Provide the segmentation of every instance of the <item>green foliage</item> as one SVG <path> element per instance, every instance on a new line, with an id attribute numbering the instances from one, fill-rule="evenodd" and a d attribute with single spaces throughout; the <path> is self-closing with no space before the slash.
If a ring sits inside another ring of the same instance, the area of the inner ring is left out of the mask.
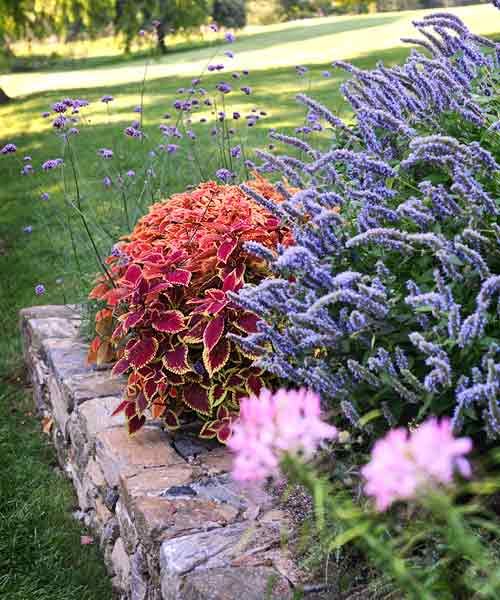
<path id="1" fill-rule="evenodd" d="M 33 408 L 31 391 L 22 388 L 22 373 L 9 370 L 6 374 L 0 358 L 0 454 L 2 458 L 2 468 L 0 472 L 0 599 L 8 600 L 109 600 L 112 595 L 111 586 L 96 544 L 84 546 L 80 545 L 80 536 L 86 532 L 69 512 L 76 502 L 70 484 L 57 468 L 54 451 L 48 437 L 40 432 L 39 420 L 32 415 Z M 3 359 L 11 340 L 0 341 Z"/>
<path id="2" fill-rule="evenodd" d="M 159 51 L 164 53 L 166 49 L 165 37 L 171 32 L 182 30 L 188 30 L 205 22 L 209 13 L 209 4 L 207 0 L 144 0 L 139 3 L 134 0 L 121 0 L 118 5 L 115 23 L 116 29 L 123 34 L 125 47 L 129 51 L 133 38 L 137 35 L 139 30 L 150 28 L 153 22 L 157 22 L 153 28 L 156 38 Z"/>
<path id="3" fill-rule="evenodd" d="M 212 19 L 218 24 L 228 28 L 238 29 L 243 28 L 246 24 L 246 5 L 245 0 L 214 0 L 212 11 Z"/>
<path id="4" fill-rule="evenodd" d="M 373 594 L 365 597 L 375 598 L 384 597 L 374 593 L 374 589 L 386 588 L 389 597 L 403 597 L 409 600 L 469 600 L 473 598 L 496 600 L 500 593 L 500 572 L 498 568 L 500 557 L 500 528 L 493 510 L 500 491 L 500 479 L 497 456 L 487 465 L 489 472 L 476 482 L 466 484 L 454 490 L 436 490 L 420 497 L 418 501 L 405 507 L 399 507 L 382 515 L 374 513 L 366 500 L 354 501 L 355 489 L 348 490 L 339 478 L 328 479 L 322 476 L 319 469 L 290 458 L 286 459 L 284 466 L 290 483 L 303 485 L 314 499 L 314 529 L 303 543 L 311 548 L 313 538 L 317 553 L 320 548 L 329 561 L 356 561 L 357 569 L 363 568 L 370 576 L 370 581 L 365 582 L 365 593 Z M 347 590 L 338 589 L 339 594 Z"/>

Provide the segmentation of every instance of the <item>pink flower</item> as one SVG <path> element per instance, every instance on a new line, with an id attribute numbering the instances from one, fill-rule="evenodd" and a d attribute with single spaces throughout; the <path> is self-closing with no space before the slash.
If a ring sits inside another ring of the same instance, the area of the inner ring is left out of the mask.
<path id="1" fill-rule="evenodd" d="M 374 496 L 377 510 L 384 511 L 395 501 L 414 499 L 421 488 L 435 484 L 451 484 L 455 470 L 459 471 L 463 477 L 469 477 L 471 473 L 470 464 L 464 457 L 473 447 L 470 438 L 454 438 L 450 419 L 437 420 L 429 419 L 416 430 L 410 433 L 406 430 L 401 428 L 390 431 L 386 436 L 376 442 L 372 451 L 371 460 L 361 471 L 366 481 L 365 488 L 366 495 Z"/>
<path id="2" fill-rule="evenodd" d="M 243 398 L 240 407 L 240 417 L 233 427 L 233 434 L 227 444 L 236 454 L 233 465 L 233 477 L 240 481 L 260 480 L 279 474 L 279 464 L 285 454 L 299 454 L 306 458 L 312 457 L 322 439 L 334 439 L 338 430 L 320 420 L 320 399 L 315 393 L 302 389 L 289 391 L 282 389 L 274 394 L 270 390 L 263 389 L 258 397 Z"/>

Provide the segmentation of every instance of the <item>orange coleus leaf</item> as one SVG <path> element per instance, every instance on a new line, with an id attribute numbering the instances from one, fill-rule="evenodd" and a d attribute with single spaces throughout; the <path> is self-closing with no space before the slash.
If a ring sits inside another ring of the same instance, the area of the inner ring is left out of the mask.
<path id="1" fill-rule="evenodd" d="M 188 362 L 188 347 L 181 344 L 174 348 L 165 352 L 162 361 L 165 368 L 178 375 L 181 375 L 192 370 Z"/>
<path id="2" fill-rule="evenodd" d="M 225 321 L 223 316 L 219 314 L 214 318 L 210 320 L 204 330 L 203 337 L 204 347 L 206 351 L 211 351 L 214 346 L 218 343 L 223 333 L 224 329 L 224 325 Z"/>
<path id="3" fill-rule="evenodd" d="M 99 336 L 96 336 L 92 341 L 89 347 L 89 349 L 87 355 L 87 360 L 89 364 L 96 362 L 97 352 L 101 344 L 101 340 Z"/>
<path id="4" fill-rule="evenodd" d="M 172 334 L 177 333 L 185 329 L 183 314 L 179 311 L 175 310 L 169 310 L 161 312 L 157 310 L 151 319 L 151 323 L 154 329 L 158 331 Z"/>
<path id="5" fill-rule="evenodd" d="M 153 360 L 159 347 L 159 342 L 154 338 L 147 338 L 143 339 L 138 339 L 130 348 L 125 351 L 125 356 L 131 365 L 136 368 L 142 367 Z"/>
<path id="6" fill-rule="evenodd" d="M 188 407 L 195 411 L 205 415 L 210 415 L 210 408 L 208 394 L 208 390 L 197 383 L 190 383 L 183 387 L 183 400 Z"/>
<path id="7" fill-rule="evenodd" d="M 95 361 L 97 365 L 107 364 L 113 361 L 115 354 L 114 350 L 111 344 L 107 341 L 103 341 L 100 345 L 97 351 Z"/>
<path id="8" fill-rule="evenodd" d="M 153 419 L 155 419 L 159 418 L 163 415 L 167 408 L 167 403 L 165 398 L 156 398 L 158 399 L 154 400 L 151 406 L 151 412 Z"/>
<path id="9" fill-rule="evenodd" d="M 89 299 L 101 299 L 108 291 L 109 293 L 110 288 L 108 283 L 100 283 L 94 287 L 89 294 Z"/>
<path id="10" fill-rule="evenodd" d="M 229 358 L 231 346 L 229 341 L 223 337 L 209 352 L 204 348 L 203 355 L 203 363 L 210 377 L 211 377 L 225 366 Z"/>

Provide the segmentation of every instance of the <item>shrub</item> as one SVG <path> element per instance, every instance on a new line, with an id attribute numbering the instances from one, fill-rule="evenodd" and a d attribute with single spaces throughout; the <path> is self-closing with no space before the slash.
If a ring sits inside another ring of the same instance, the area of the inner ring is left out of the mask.
<path id="1" fill-rule="evenodd" d="M 498 45 L 472 35 L 458 18 L 434 13 L 415 23 L 426 39 L 409 41 L 421 44 L 425 53 L 413 51 L 404 66 L 363 71 L 345 63 L 337 63 L 354 77 L 342 87 L 357 117 L 351 128 L 314 100 L 301 95 L 298 100 L 309 108 L 309 122 L 326 121 L 336 132 L 330 149 L 322 153 L 304 140 L 272 133 L 273 138 L 301 151 L 297 157 L 279 156 L 262 152 L 262 170 L 279 172 L 301 190 L 274 208 L 274 214 L 290 227 L 297 245 L 272 253 L 253 244 L 247 248 L 266 259 L 276 277 L 246 287 L 230 297 L 263 319 L 258 332 L 238 341 L 243 349 L 262 354 L 256 365 L 282 378 L 317 391 L 336 414 L 341 413 L 353 426 L 376 434 L 397 423 L 419 422 L 428 414 L 453 416 L 453 428 L 478 436 L 500 437 L 500 329 L 498 296 L 500 291 L 499 167 L 496 159 L 500 158 L 498 100 L 492 90 L 498 78 Z M 245 189 L 261 205 L 270 205 L 253 190 Z M 300 128 L 305 137 L 312 130 Z"/>
<path id="2" fill-rule="evenodd" d="M 271 249 L 289 241 L 289 234 L 269 212 L 249 201 L 237 187 L 219 185 L 209 182 L 201 185 L 193 191 L 175 195 L 167 201 L 153 205 L 147 215 L 140 219 L 131 235 L 116 245 L 112 254 L 106 261 L 109 277 L 102 276 L 89 296 L 107 304 L 96 316 L 97 337 L 91 343 L 89 361 L 106 362 L 113 358 L 115 351 L 118 359 L 113 369 L 114 374 L 128 373 L 128 383 L 124 398 L 115 412 L 125 411 L 130 434 L 141 428 L 150 408 L 153 418 L 162 417 L 172 430 L 195 416 L 205 420 L 200 435 L 206 438 L 216 437 L 223 443 L 230 433 L 230 423 L 237 416 L 240 398 L 260 391 L 263 383 L 272 384 L 261 369 L 253 367 L 253 355 L 237 347 L 227 337 L 228 332 L 256 332 L 256 317 L 251 312 L 239 309 L 227 296 L 227 292 L 236 291 L 246 282 L 258 282 L 266 273 L 263 261 L 243 251 L 243 244 L 251 240 Z M 248 185 L 269 199 L 276 196 L 274 188 L 259 178 Z"/>
<path id="3" fill-rule="evenodd" d="M 212 16 L 215 22 L 227 28 L 239 29 L 245 27 L 247 18 L 245 0 L 215 0 L 213 5 Z"/>

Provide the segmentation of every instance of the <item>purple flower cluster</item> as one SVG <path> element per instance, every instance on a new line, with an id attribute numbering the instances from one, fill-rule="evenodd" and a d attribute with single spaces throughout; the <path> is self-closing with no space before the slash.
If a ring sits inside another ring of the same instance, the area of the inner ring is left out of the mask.
<path id="1" fill-rule="evenodd" d="M 323 121 L 334 130 L 331 146 L 324 152 L 302 138 L 270 132 L 271 141 L 290 147 L 291 155 L 258 151 L 259 171 L 276 173 L 297 189 L 292 193 L 281 184 L 276 185 L 284 200 L 276 205 L 244 185 L 241 189 L 291 228 L 296 245 L 272 251 L 254 242 L 246 249 L 266 261 L 275 276 L 255 286 L 247 285 L 231 298 L 263 319 L 258 332 L 247 337 L 231 336 L 246 350 L 259 357 L 257 364 L 283 379 L 311 389 L 338 406 L 351 426 L 361 427 L 361 415 L 377 407 L 389 426 L 425 415 L 425 411 L 452 416 L 455 429 L 466 426 L 468 417 L 483 418 L 484 428 L 492 437 L 500 437 L 500 371 L 498 355 L 483 357 L 486 340 L 500 338 L 500 238 L 498 192 L 500 170 L 491 136 L 484 135 L 495 113 L 489 105 L 486 83 L 491 80 L 498 65 L 492 42 L 471 34 L 457 17 L 433 13 L 415 23 L 431 56 L 414 51 L 403 66 L 388 68 L 381 64 L 367 72 L 345 63 L 336 63 L 354 77 L 343 88 L 357 118 L 348 126 L 316 100 L 300 95 L 297 100 L 308 108 L 312 123 Z M 383 432 L 382 418 L 372 426 Z"/>

